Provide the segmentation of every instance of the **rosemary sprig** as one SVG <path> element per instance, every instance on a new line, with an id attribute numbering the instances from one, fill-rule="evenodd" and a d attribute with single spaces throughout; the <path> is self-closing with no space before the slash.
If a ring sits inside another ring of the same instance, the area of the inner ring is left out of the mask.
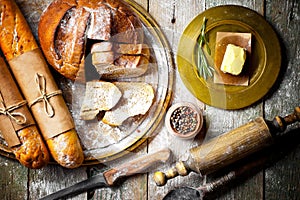
<path id="1" fill-rule="evenodd" d="M 207 61 L 207 59 L 204 53 L 202 46 L 205 44 L 207 53 L 210 55 L 211 55 L 211 49 L 210 49 L 208 41 L 206 37 L 205 31 L 206 27 L 206 22 L 207 20 L 204 16 L 203 21 L 201 28 L 201 32 L 199 37 L 197 41 L 198 45 L 197 54 L 197 62 L 196 64 L 197 70 L 199 77 L 203 77 L 205 80 L 209 77 L 211 77 L 213 76 L 214 68 L 209 65 Z"/>

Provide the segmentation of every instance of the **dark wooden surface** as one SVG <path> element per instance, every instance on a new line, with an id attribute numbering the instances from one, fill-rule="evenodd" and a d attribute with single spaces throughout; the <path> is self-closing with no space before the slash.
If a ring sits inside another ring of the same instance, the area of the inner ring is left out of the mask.
<path id="1" fill-rule="evenodd" d="M 198 101 L 187 91 L 176 72 L 172 103 L 188 100 L 195 103 L 204 109 L 207 128 L 207 138 L 214 137 L 239 126 L 259 116 L 263 116 L 268 119 L 272 119 L 276 114 L 285 115 L 293 111 L 293 107 L 300 105 L 300 46 L 300 4 L 299 0 L 182 0 L 178 1 L 174 0 L 167 1 L 155 0 L 137 0 L 155 19 L 160 25 L 166 36 L 175 55 L 178 42 L 181 34 L 187 24 L 198 14 L 206 9 L 219 5 L 230 4 L 242 5 L 250 8 L 261 14 L 275 29 L 281 42 L 283 59 L 281 73 L 276 84 L 263 99 L 247 108 L 233 111 L 223 110 L 208 106 Z M 105 165 L 90 166 L 69 170 L 56 165 L 50 165 L 40 170 L 29 170 L 13 160 L 0 155 L 0 189 L 1 199 L 8 200 L 17 200 L 26 199 L 35 200 L 45 195 L 85 179 L 92 174 L 125 162 L 134 157 L 158 150 L 164 147 L 169 147 L 173 153 L 173 160 L 181 160 L 185 158 L 190 147 L 196 145 L 197 141 L 182 141 L 168 134 L 162 122 L 160 127 L 156 130 L 157 136 L 141 145 L 134 153 Z M 266 163 L 251 170 L 243 176 L 208 195 L 207 199 L 234 199 L 238 200 L 253 199 L 276 199 L 280 200 L 287 199 L 295 200 L 300 198 L 300 125 L 298 124 L 288 129 L 282 138 L 277 140 L 273 147 L 244 160 L 239 164 L 243 166 L 252 160 L 266 159 Z M 179 177 L 169 182 L 166 186 L 157 187 L 152 178 L 154 170 L 166 170 L 175 163 L 171 162 L 166 164 L 155 166 L 147 174 L 135 176 L 127 179 L 118 187 L 100 189 L 71 198 L 75 200 L 91 199 L 95 200 L 102 199 L 112 199 L 116 200 L 131 199 L 139 199 L 160 200 L 170 190 L 180 186 L 187 186 L 196 187 L 210 181 L 223 174 L 222 172 L 202 177 L 197 174 L 193 173 L 186 177 Z M 18 5 L 22 8 L 36 35 L 36 28 L 41 12 L 50 1 L 34 0 L 17 0 Z M 223 172 L 230 170 L 229 166 Z"/>

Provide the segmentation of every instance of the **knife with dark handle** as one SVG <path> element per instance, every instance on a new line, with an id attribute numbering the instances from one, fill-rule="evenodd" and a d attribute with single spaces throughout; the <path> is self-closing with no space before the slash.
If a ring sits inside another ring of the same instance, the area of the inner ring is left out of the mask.
<path id="1" fill-rule="evenodd" d="M 152 166 L 159 163 L 165 163 L 170 158 L 171 152 L 169 149 L 164 149 L 154 153 L 143 156 L 123 164 L 115 168 L 105 171 L 106 172 L 91 177 L 74 185 L 58 191 L 42 198 L 39 200 L 52 200 L 59 199 L 65 197 L 74 196 L 92 189 L 100 188 L 105 187 L 115 186 L 118 181 L 122 178 L 130 176 L 137 174 L 144 173 Z"/>

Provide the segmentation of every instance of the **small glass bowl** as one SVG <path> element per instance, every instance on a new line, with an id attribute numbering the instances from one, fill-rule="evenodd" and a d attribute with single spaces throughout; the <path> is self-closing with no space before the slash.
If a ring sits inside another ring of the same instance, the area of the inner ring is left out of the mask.
<path id="1" fill-rule="evenodd" d="M 200 131 L 203 125 L 203 115 L 201 110 L 199 109 L 193 104 L 189 102 L 182 102 L 174 104 L 170 107 L 166 114 L 165 120 L 165 124 L 168 131 L 172 134 L 180 138 L 185 139 L 190 139 L 195 137 Z"/>

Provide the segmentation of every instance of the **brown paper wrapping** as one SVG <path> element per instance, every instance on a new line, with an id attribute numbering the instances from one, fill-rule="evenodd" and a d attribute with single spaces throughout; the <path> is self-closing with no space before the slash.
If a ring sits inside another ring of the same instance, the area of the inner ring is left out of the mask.
<path id="1" fill-rule="evenodd" d="M 27 104 L 24 100 L 6 64 L 2 58 L 0 58 L 0 107 L 2 111 L 6 108 L 6 109 L 14 105 L 19 105 L 8 113 L 13 117 L 11 117 L 7 114 L 0 113 L 0 130 L 9 147 L 13 147 L 21 144 L 21 143 L 17 134 L 18 131 L 31 125 L 35 124 L 34 120 L 27 106 Z M 15 121 L 19 119 L 19 122 Z"/>
<path id="2" fill-rule="evenodd" d="M 25 53 L 9 61 L 9 64 L 18 83 L 20 88 L 29 104 L 34 117 L 43 135 L 46 140 L 54 137 L 60 134 L 68 131 L 74 128 L 74 123 L 69 111 L 63 98 L 57 86 L 45 60 L 39 48 L 31 51 Z M 44 97 L 42 94 L 43 90 L 45 92 Z M 52 108 L 53 110 L 53 115 L 51 116 Z M 32 105 L 30 105 L 34 102 L 37 102 Z"/>

